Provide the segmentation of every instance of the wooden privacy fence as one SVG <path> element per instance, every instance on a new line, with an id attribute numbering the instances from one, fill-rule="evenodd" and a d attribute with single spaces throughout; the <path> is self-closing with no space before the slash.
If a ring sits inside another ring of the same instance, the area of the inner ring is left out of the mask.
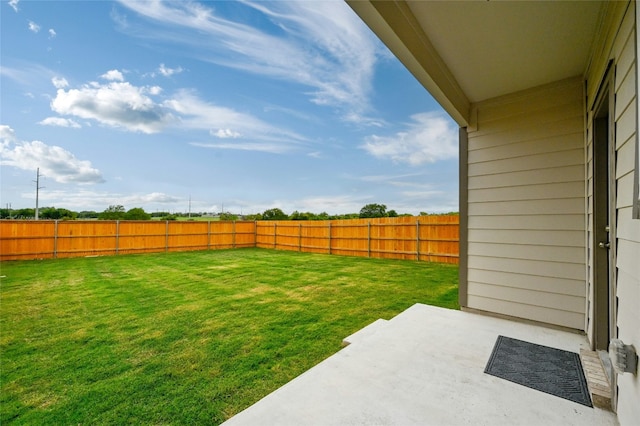
<path id="1" fill-rule="evenodd" d="M 458 263 L 459 223 L 457 215 L 390 218 L 320 221 L 237 221 L 202 222 L 158 221 L 28 221 L 6 220 L 0 221 L 0 260 L 36 259 L 197 250 L 255 247 L 354 256 L 407 259 L 435 262 Z"/>
<path id="2" fill-rule="evenodd" d="M 167 221 L 10 221 L 0 221 L 0 260 L 53 258 L 161 252 L 250 247 L 255 247 L 255 222 L 189 222 Z"/>
<path id="3" fill-rule="evenodd" d="M 459 217 L 455 215 L 431 216 L 323 221 L 260 221 L 256 223 L 256 247 L 353 256 L 420 260 L 424 261 L 447 263 L 458 263 L 459 255 Z"/>

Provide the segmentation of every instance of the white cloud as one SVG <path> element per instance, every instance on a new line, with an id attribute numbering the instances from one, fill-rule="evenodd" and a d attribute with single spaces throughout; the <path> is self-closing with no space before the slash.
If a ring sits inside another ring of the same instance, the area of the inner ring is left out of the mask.
<path id="1" fill-rule="evenodd" d="M 39 25 L 32 21 L 28 21 L 28 26 L 29 30 L 35 33 L 37 33 L 39 32 L 41 28 Z"/>
<path id="2" fill-rule="evenodd" d="M 337 107 L 342 110 L 345 121 L 356 121 L 361 124 L 375 124 L 379 121 L 365 117 L 370 109 L 370 97 L 375 64 L 378 56 L 384 55 L 382 45 L 344 2 L 275 2 L 268 4 L 257 1 L 247 1 L 243 4 L 262 13 L 273 25 L 275 31 L 269 32 L 235 21 L 226 19 L 216 14 L 215 10 L 199 3 L 189 2 L 133 2 L 121 0 L 121 4 L 145 17 L 167 25 L 158 31 L 146 33 L 149 39 L 165 39 L 195 45 L 199 51 L 205 51 L 201 59 L 264 76 L 304 85 L 312 89 L 307 94 L 315 104 Z M 198 37 L 184 38 L 184 28 L 197 32 Z M 141 36 L 140 27 L 136 27 L 136 35 Z M 122 26 L 125 31 L 134 27 Z M 216 40 L 215 44 L 202 41 Z"/>
<path id="3" fill-rule="evenodd" d="M 179 74 L 179 73 L 183 72 L 183 68 L 180 67 L 176 68 L 169 68 L 164 65 L 166 64 L 160 64 L 158 71 L 161 74 L 166 77 L 169 77 L 175 74 Z"/>
<path id="4" fill-rule="evenodd" d="M 60 127 L 75 128 L 81 128 L 80 124 L 71 119 L 67 119 L 59 117 L 48 117 L 38 123 L 38 124 L 52 126 Z"/>
<path id="5" fill-rule="evenodd" d="M 52 110 L 62 115 L 70 115 L 86 119 L 92 119 L 109 126 L 124 128 L 130 131 L 137 131 L 145 133 L 157 133 L 174 120 L 169 111 L 157 104 L 147 95 L 157 93 L 157 89 L 146 87 L 136 87 L 127 82 L 112 82 L 103 85 L 92 81 L 78 89 L 58 89 L 56 96 L 51 103 Z M 111 71 L 106 74 L 116 79 L 119 72 Z"/>
<path id="6" fill-rule="evenodd" d="M 54 38 L 58 35 L 57 34 L 54 29 L 50 29 L 48 30 L 49 36 L 49 38 Z"/>
<path id="7" fill-rule="evenodd" d="M 26 90 L 45 90 L 44 88 L 40 89 L 40 87 L 43 81 L 51 81 L 55 77 L 56 73 L 50 69 L 40 64 L 22 60 L 18 60 L 12 63 L 12 67 L 5 63 L 4 58 L 0 68 L 0 75 L 8 78 L 21 85 L 26 87 Z"/>
<path id="8" fill-rule="evenodd" d="M 0 144 L 3 146 L 7 145 L 16 141 L 15 131 L 9 126 L 5 125 L 0 125 Z"/>
<path id="9" fill-rule="evenodd" d="M 162 92 L 162 88 L 158 86 L 150 86 L 152 87 L 148 87 L 148 93 L 151 95 L 158 95 Z"/>
<path id="10" fill-rule="evenodd" d="M 18 4 L 20 0 L 10 0 L 8 3 L 14 10 L 17 14 L 18 10 Z"/>
<path id="11" fill-rule="evenodd" d="M 109 81 L 120 81 L 120 82 L 124 81 L 124 77 L 122 73 L 118 70 L 111 70 L 106 73 L 100 76 L 102 78 Z"/>
<path id="12" fill-rule="evenodd" d="M 232 136 L 237 135 L 245 139 L 259 140 L 255 145 L 270 142 L 278 142 L 283 145 L 289 145 L 303 142 L 304 138 L 292 132 L 271 125 L 251 115 L 238 112 L 232 109 L 215 105 L 204 101 L 197 97 L 193 92 L 183 90 L 178 92 L 170 99 L 164 102 L 163 106 L 181 117 L 180 123 L 183 127 L 194 129 L 208 129 L 212 135 L 220 137 L 217 133 L 222 129 L 222 135 Z M 225 129 L 233 129 L 227 133 Z"/>
<path id="13" fill-rule="evenodd" d="M 301 206 L 299 210 L 303 212 L 308 211 L 316 213 L 327 212 L 331 214 L 340 213 L 338 214 L 355 213 L 359 212 L 363 205 L 367 204 L 371 201 L 371 197 L 367 195 L 360 195 L 356 196 L 346 195 L 338 195 L 334 196 L 323 196 L 309 197 L 296 201 L 295 205 Z M 288 213 L 292 213 L 291 209 Z"/>
<path id="14" fill-rule="evenodd" d="M 381 136 L 373 135 L 366 138 L 364 143 L 360 147 L 375 157 L 387 159 L 400 163 L 407 163 L 414 166 L 426 163 L 430 163 L 457 157 L 458 150 L 457 130 L 453 122 L 440 113 L 421 113 L 412 116 L 413 122 L 409 124 L 406 130 L 391 136 Z"/>
<path id="15" fill-rule="evenodd" d="M 212 136 L 224 139 L 252 139 L 252 144 L 235 149 L 245 149 L 251 146 L 258 147 L 263 143 L 267 147 L 259 150 L 275 151 L 274 145 L 279 145 L 278 152 L 288 150 L 292 146 L 306 141 L 303 137 L 293 132 L 272 125 L 253 116 L 207 102 L 201 99 L 192 91 L 180 90 L 171 96 L 160 99 L 154 98 L 164 92 L 160 86 L 135 86 L 128 82 L 112 81 L 106 83 L 90 82 L 76 89 L 65 89 L 69 84 L 63 79 L 54 77 L 53 82 L 58 89 L 55 97 L 51 103 L 51 109 L 58 114 L 92 120 L 110 126 L 136 132 L 157 133 L 169 127 L 173 127 L 185 130 L 199 130 L 208 132 Z M 116 81 L 123 75 L 113 69 L 102 76 Z M 55 121 L 50 118 L 44 124 L 56 124 L 61 125 L 64 121 Z M 68 119 L 67 124 L 76 123 Z"/>
<path id="16" fill-rule="evenodd" d="M 0 165 L 14 167 L 24 170 L 36 170 L 38 167 L 43 175 L 60 183 L 69 183 L 90 184 L 105 182 L 100 171 L 92 167 L 91 162 L 77 159 L 72 153 L 58 146 L 51 146 L 39 141 L 18 141 L 13 130 L 7 126 L 0 126 L 0 136 L 3 140 L 0 144 Z"/>
<path id="17" fill-rule="evenodd" d="M 287 144 L 263 142 L 248 142 L 226 143 L 205 143 L 193 142 L 189 144 L 196 147 L 214 149 L 249 151 L 266 152 L 276 154 L 280 154 L 291 151 L 293 147 Z"/>
<path id="18" fill-rule="evenodd" d="M 170 195 L 158 192 L 155 192 L 147 194 L 136 194 L 129 196 L 122 197 L 127 204 L 136 204 L 159 203 L 174 203 L 180 201 L 181 199 Z"/>
<path id="19" fill-rule="evenodd" d="M 148 212 L 149 204 L 171 205 L 184 201 L 177 197 L 158 192 L 146 194 L 126 194 L 98 191 L 92 191 L 84 189 L 69 191 L 48 189 L 40 193 L 40 199 L 45 203 L 52 202 L 70 209 L 79 211 L 84 210 L 91 210 L 102 211 L 111 205 L 122 205 L 127 209 L 143 206 Z M 33 193 L 29 192 L 22 195 L 25 199 L 34 197 Z"/>
<path id="20" fill-rule="evenodd" d="M 69 83 L 68 82 L 65 78 L 59 77 L 53 77 L 52 79 L 52 83 L 56 89 L 62 89 L 68 87 Z"/>
<path id="21" fill-rule="evenodd" d="M 211 134 L 223 139 L 228 138 L 238 138 L 242 135 L 238 132 L 230 130 L 232 129 L 226 128 L 228 129 L 218 129 L 215 133 L 211 130 Z"/>

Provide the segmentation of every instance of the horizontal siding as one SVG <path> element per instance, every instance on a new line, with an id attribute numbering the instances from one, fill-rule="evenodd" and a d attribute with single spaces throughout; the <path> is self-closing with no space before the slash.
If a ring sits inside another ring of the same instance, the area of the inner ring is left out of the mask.
<path id="1" fill-rule="evenodd" d="M 545 173 L 540 173 L 539 169 L 533 170 L 519 171 L 503 173 L 497 173 L 485 175 L 476 175 L 470 184 L 468 189 L 480 189 L 489 187 L 493 188 L 508 187 L 515 187 L 538 184 L 561 183 L 569 181 L 581 181 L 584 177 L 584 166 L 581 164 L 545 169 Z"/>
<path id="2" fill-rule="evenodd" d="M 469 307 L 480 310 L 542 322 L 552 324 L 559 324 L 570 328 L 579 329 L 583 326 L 584 318 L 584 314 L 572 312 L 540 306 L 528 304 L 521 302 L 513 302 L 500 299 L 495 299 L 469 294 L 468 299 Z"/>
<path id="3" fill-rule="evenodd" d="M 583 139 L 580 133 L 556 136 L 543 140 L 531 140 L 487 148 L 468 152 L 468 158 L 470 163 L 479 163 L 485 161 L 494 161 L 500 159 L 507 159 L 533 155 L 538 154 L 548 154 L 554 152 L 562 152 L 572 148 L 582 149 Z"/>
<path id="4" fill-rule="evenodd" d="M 559 279 L 558 277 L 542 277 L 538 275 L 527 275 L 520 273 L 515 273 L 500 271 L 491 271 L 475 269 L 469 272 L 468 279 L 476 283 L 491 284 L 501 286 L 540 291 L 555 294 L 559 294 L 580 297 L 584 297 L 584 280 Z"/>
<path id="5" fill-rule="evenodd" d="M 478 128 L 476 136 L 481 144 L 486 143 L 493 145 L 500 145 L 505 143 L 513 143 L 543 139 L 550 134 L 536 127 L 532 122 L 544 122 L 551 128 L 564 129 L 552 135 L 563 135 L 568 129 L 566 122 L 574 122 L 577 116 L 582 115 L 582 109 L 580 105 L 580 99 L 574 99 L 571 104 L 571 99 L 548 100 L 542 102 L 556 102 L 552 105 L 542 106 L 540 111 L 531 111 L 525 114 L 512 115 L 501 120 L 489 121 L 482 121 L 482 111 L 478 110 Z"/>
<path id="6" fill-rule="evenodd" d="M 584 195 L 579 197 L 560 199 L 532 200 L 495 202 L 475 203 L 469 205 L 469 215 L 525 215 L 532 214 L 554 216 L 554 215 L 571 214 L 584 214 Z M 553 217 L 548 217 L 548 220 L 553 220 Z"/>
<path id="7" fill-rule="evenodd" d="M 620 273 L 625 273 L 630 277 L 640 277 L 640 241 L 632 241 L 619 237 L 617 241 L 617 263 L 616 265 Z M 636 305 L 636 309 L 640 312 L 640 304 Z M 640 292 L 640 289 L 635 289 L 636 294 Z M 640 323 L 637 323 L 638 327 L 640 328 Z"/>
<path id="8" fill-rule="evenodd" d="M 636 25 L 635 6 L 633 2 L 612 2 L 607 4 L 602 29 L 595 41 L 595 50 L 598 54 L 593 57 L 586 75 L 588 105 L 590 109 L 595 99 L 596 93 L 603 79 L 607 63 L 613 58 L 615 65 L 615 107 L 613 113 L 615 121 L 615 147 L 616 205 L 617 209 L 615 229 L 616 279 L 615 287 L 617 299 L 616 322 L 617 335 L 626 343 L 640 348 L 640 220 L 632 219 L 633 184 L 635 168 L 637 128 L 637 96 L 636 77 L 637 59 L 635 42 L 636 34 Z M 620 424 L 636 424 L 640 416 L 640 376 L 626 374 L 617 376 L 617 411 Z M 592 168 L 592 137 L 587 137 L 588 170 Z M 588 334 L 592 336 L 593 313 L 589 310 L 589 321 Z M 591 173 L 587 182 L 589 198 L 592 196 L 592 176 Z M 588 116 L 587 129 L 591 128 L 592 113 Z M 593 286 L 593 275 L 589 273 L 589 285 Z M 593 219 L 589 215 L 589 224 Z M 590 198 L 589 205 L 593 205 Z"/>
<path id="9" fill-rule="evenodd" d="M 469 294 L 489 298 L 498 299 L 510 302 L 521 303 L 524 299 L 529 305 L 544 306 L 548 308 L 580 314 L 584 309 L 584 296 L 574 296 L 554 293 L 551 299 L 547 292 L 517 288 L 510 286 L 501 286 L 478 283 L 470 283 L 469 290 Z"/>
<path id="10" fill-rule="evenodd" d="M 492 123 L 491 128 L 481 127 L 478 131 L 474 131 L 474 138 L 477 138 L 477 145 L 470 147 L 469 153 L 479 149 L 484 149 L 496 146 L 512 144 L 534 140 L 542 140 L 549 137 L 564 135 L 568 133 L 575 133 L 575 126 L 579 125 L 582 126 L 583 122 L 582 116 L 572 112 L 569 117 L 562 117 L 560 119 L 552 114 L 545 116 L 551 121 L 545 122 L 545 127 L 541 127 L 531 123 L 532 117 L 527 116 L 528 126 L 513 128 L 511 123 L 505 121 L 503 124 L 505 128 L 500 130 L 496 129 L 497 123 Z M 478 126 L 484 126 L 484 123 L 479 122 Z"/>
<path id="11" fill-rule="evenodd" d="M 620 149 L 621 145 L 630 139 L 635 134 L 636 118 L 636 111 L 634 107 L 627 107 L 620 115 L 616 122 L 616 149 Z"/>
<path id="12" fill-rule="evenodd" d="M 496 99 L 489 103 L 484 103 L 479 113 L 484 129 L 488 128 L 492 122 L 497 121 L 503 123 L 499 125 L 504 130 L 504 123 L 505 119 L 509 119 L 515 126 L 524 114 L 530 116 L 541 110 L 543 114 L 558 108 L 562 110 L 562 114 L 575 108 L 582 100 L 582 94 L 575 91 L 571 84 L 567 84 L 567 81 L 561 81 L 556 83 L 520 92 L 515 96 L 506 96 Z M 476 135 L 480 135 L 484 132 L 480 131 Z"/>
<path id="13" fill-rule="evenodd" d="M 541 230 L 519 229 L 487 229 L 489 230 L 474 229 L 470 234 L 468 239 L 469 243 L 475 243 L 479 242 L 490 243 L 499 243 L 513 245 L 536 245 L 548 247 L 552 246 L 556 246 L 560 248 L 578 248 L 582 249 L 584 246 L 584 232 L 581 230 L 576 231 L 564 230 Z"/>
<path id="14" fill-rule="evenodd" d="M 634 182 L 635 176 L 631 172 L 617 179 L 616 198 L 616 205 L 618 209 L 620 209 L 628 207 L 632 207 L 634 191 Z M 632 211 L 629 211 L 630 216 Z"/>
<path id="15" fill-rule="evenodd" d="M 574 79 L 475 105 L 478 119 L 477 132 L 469 132 L 468 167 L 468 307 L 580 329 L 584 328 L 586 290 L 585 285 L 585 176 L 584 125 L 581 81 Z"/>
<path id="16" fill-rule="evenodd" d="M 531 170 L 539 171 L 542 173 L 548 169 L 553 169 L 567 166 L 584 165 L 584 149 L 580 148 L 570 149 L 564 150 L 560 150 L 555 152 L 542 154 L 523 154 L 522 156 L 515 158 L 500 159 L 495 161 L 488 161 L 477 163 L 470 163 L 468 167 L 469 171 L 469 177 L 481 175 L 489 175 L 499 173 L 504 173 Z M 570 136 L 575 137 L 575 135 Z"/>
<path id="17" fill-rule="evenodd" d="M 633 172 L 635 167 L 635 138 L 632 138 L 626 141 L 626 143 L 622 144 L 618 150 L 618 156 L 616 166 L 616 177 L 619 178 L 625 175 Z"/>
<path id="18" fill-rule="evenodd" d="M 479 256 L 469 256 L 469 269 L 482 269 L 492 271 L 500 271 L 553 278 L 579 280 L 584 280 L 584 266 L 579 264 L 569 264 L 561 262 L 540 261 L 527 259 L 505 258 L 501 258 L 486 256 Z"/>
<path id="19" fill-rule="evenodd" d="M 498 231 L 505 230 L 529 230 L 534 231 L 543 230 L 554 231 L 561 230 L 578 231 L 583 232 L 584 226 L 584 218 L 582 214 L 564 214 L 561 216 L 553 216 L 552 221 L 546 216 L 534 215 L 528 214 L 513 216 L 502 215 L 482 216 L 477 215 L 469 218 L 468 226 L 470 230 L 494 230 Z"/>
<path id="20" fill-rule="evenodd" d="M 585 185 L 582 180 L 577 182 L 571 182 L 544 184 L 535 184 L 505 187 L 500 187 L 477 189 L 469 190 L 469 202 L 510 201 L 557 199 L 574 198 L 577 193 L 584 192 Z"/>
<path id="21" fill-rule="evenodd" d="M 616 90 L 619 95 L 616 99 L 616 115 L 615 119 L 618 120 L 621 114 L 625 113 L 630 108 L 635 110 L 635 98 L 634 94 L 635 86 L 635 66 L 632 66 L 630 69 L 626 70 L 620 68 L 616 69 L 618 73 L 616 77 L 616 81 L 620 82 L 620 87 Z M 624 76 L 620 74 L 624 72 Z"/>
<path id="22" fill-rule="evenodd" d="M 520 259 L 541 261 L 571 263 L 582 265 L 584 264 L 584 246 L 578 247 L 557 246 L 525 244 L 523 242 L 513 243 L 477 243 L 469 242 L 468 247 L 468 255 L 485 256 L 507 259 Z"/>

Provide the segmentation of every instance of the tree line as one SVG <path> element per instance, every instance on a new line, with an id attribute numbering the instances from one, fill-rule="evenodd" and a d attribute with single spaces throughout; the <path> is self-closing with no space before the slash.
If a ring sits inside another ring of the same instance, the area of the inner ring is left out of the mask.
<path id="1" fill-rule="evenodd" d="M 205 216 L 207 213 L 181 213 L 159 212 L 148 213 L 142 207 L 137 207 L 127 210 L 121 205 L 111 205 L 102 212 L 90 211 L 83 211 L 77 212 L 62 208 L 48 207 L 39 208 L 39 219 L 56 220 L 98 219 L 103 220 L 179 220 L 179 218 L 193 218 Z M 400 214 L 393 209 L 387 210 L 387 205 L 372 203 L 362 207 L 358 213 L 352 213 L 336 215 L 330 215 L 326 212 L 316 213 L 295 211 L 289 215 L 284 212 L 279 208 L 268 209 L 261 213 L 245 215 L 239 215 L 228 212 L 222 212 L 212 216 L 220 220 L 327 220 L 388 217 L 414 216 L 408 213 Z M 0 219 L 35 219 L 35 208 L 14 209 L 0 208 Z M 426 212 L 420 212 L 421 216 L 431 214 Z"/>

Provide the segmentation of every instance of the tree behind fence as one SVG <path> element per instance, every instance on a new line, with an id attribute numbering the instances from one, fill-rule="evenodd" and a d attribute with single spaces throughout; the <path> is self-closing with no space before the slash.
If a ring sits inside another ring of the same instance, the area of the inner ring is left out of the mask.
<path id="1" fill-rule="evenodd" d="M 341 255 L 404 259 L 449 263 L 458 263 L 459 237 L 459 225 L 458 216 L 452 215 L 322 221 L 214 221 L 209 222 L 149 221 L 26 221 L 6 220 L 0 221 L 0 260 L 34 259 L 117 255 L 124 254 L 255 247 Z"/>

